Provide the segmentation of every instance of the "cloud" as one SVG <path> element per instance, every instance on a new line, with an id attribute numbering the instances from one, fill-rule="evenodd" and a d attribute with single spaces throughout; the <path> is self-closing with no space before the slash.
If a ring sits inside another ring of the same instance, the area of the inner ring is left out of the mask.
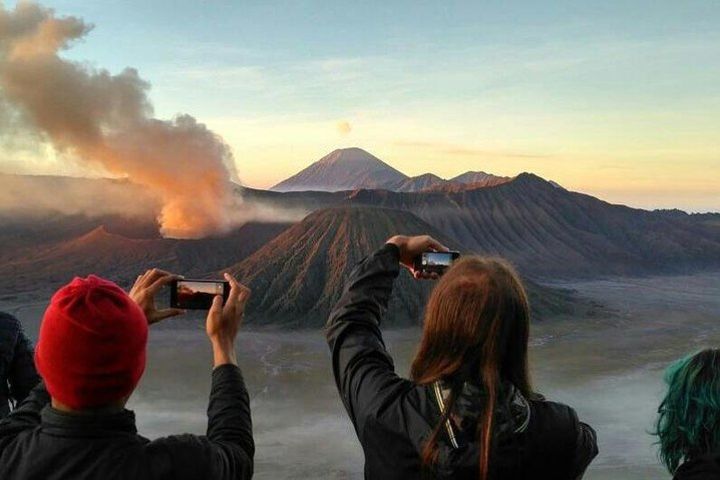
<path id="1" fill-rule="evenodd" d="M 87 34 L 93 28 L 77 17 L 57 17 L 53 11 L 31 2 L 19 2 L 13 10 L 7 10 L 0 4 L 0 99 L 2 123 L 21 124 L 26 131 L 34 130 L 53 145 L 58 152 L 71 155 L 89 166 L 100 167 L 113 176 L 123 177 L 144 188 L 162 201 L 158 219 L 164 236 L 194 238 L 225 231 L 233 226 L 229 211 L 237 206 L 229 181 L 237 178 L 230 148 L 220 137 L 190 115 L 179 115 L 170 121 L 153 118 L 153 107 L 147 95 L 149 84 L 131 67 L 116 75 L 59 57 L 59 52 Z"/>
<path id="2" fill-rule="evenodd" d="M 141 187 L 124 180 L 73 178 L 73 177 L 0 174 L 0 215 L 25 218 L 29 216 L 49 214 L 72 215 L 85 215 L 91 217 L 100 217 L 108 215 L 118 215 L 130 218 L 151 219 L 155 216 L 161 207 L 161 200 Z"/>
<path id="3" fill-rule="evenodd" d="M 349 134 L 352 130 L 352 128 L 351 124 L 347 121 L 339 121 L 336 125 L 337 130 L 339 134 L 344 136 Z"/>

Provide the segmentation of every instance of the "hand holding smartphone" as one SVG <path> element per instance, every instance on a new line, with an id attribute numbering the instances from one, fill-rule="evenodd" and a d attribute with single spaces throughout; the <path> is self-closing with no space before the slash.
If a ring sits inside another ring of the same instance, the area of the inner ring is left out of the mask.
<path id="1" fill-rule="evenodd" d="M 172 308 L 200 310 L 208 310 L 212 305 L 214 297 L 221 294 L 223 298 L 223 304 L 226 302 L 230 292 L 230 285 L 228 281 L 177 279 L 170 282 L 170 305 Z"/>

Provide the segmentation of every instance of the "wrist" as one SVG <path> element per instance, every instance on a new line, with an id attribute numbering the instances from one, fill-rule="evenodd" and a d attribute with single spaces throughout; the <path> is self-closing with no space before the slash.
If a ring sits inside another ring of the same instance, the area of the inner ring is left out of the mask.
<path id="1" fill-rule="evenodd" d="M 224 339 L 214 339 L 211 339 L 211 341 L 213 352 L 213 362 L 215 367 L 226 364 L 230 364 L 237 365 L 237 360 L 233 341 Z"/>

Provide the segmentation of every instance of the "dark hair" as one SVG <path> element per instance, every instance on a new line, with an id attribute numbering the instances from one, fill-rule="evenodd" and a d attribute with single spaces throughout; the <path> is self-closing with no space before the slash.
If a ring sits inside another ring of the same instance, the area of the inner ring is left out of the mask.
<path id="1" fill-rule="evenodd" d="M 676 361 L 667 368 L 664 378 L 668 386 L 668 390 L 658 409 L 658 415 L 654 434 L 658 436 L 660 445 L 659 454 L 661 460 L 671 473 L 675 473 L 681 462 L 703 454 L 717 451 L 720 446 L 720 349 L 706 349 Z"/>
<path id="2" fill-rule="evenodd" d="M 451 267 L 434 288 L 427 305 L 421 342 L 411 368 L 411 379 L 420 384 L 429 384 L 441 379 L 451 381 L 451 390 L 443 416 L 426 443 L 421 456 L 425 469 L 438 461 L 438 437 L 443 424 L 447 421 L 463 381 L 471 379 L 481 381 L 488 399 L 482 407 L 475 435 L 480 445 L 479 458 L 479 479 L 486 480 L 489 474 L 489 463 L 492 443 L 493 415 L 501 380 L 510 381 L 525 396 L 532 396 L 528 370 L 529 306 L 526 293 L 518 276 L 512 267 L 503 260 L 471 256 L 462 258 Z"/>

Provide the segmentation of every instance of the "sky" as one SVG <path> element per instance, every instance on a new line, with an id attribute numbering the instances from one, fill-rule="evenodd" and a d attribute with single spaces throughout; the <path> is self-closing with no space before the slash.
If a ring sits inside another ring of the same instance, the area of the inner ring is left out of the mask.
<path id="1" fill-rule="evenodd" d="M 680 208 L 691 211 L 720 211 L 720 28 L 720 1 L 571 1 L 565 2 L 347 1 L 113 0 L 59 0 L 40 2 L 63 15 L 79 16 L 95 26 L 88 36 L 64 53 L 65 57 L 116 73 L 131 65 L 151 86 L 150 96 L 159 119 L 187 112 L 216 132 L 231 146 L 240 180 L 249 187 L 268 188 L 338 147 L 360 146 L 410 176 L 431 172 L 447 178 L 472 169 L 508 176 L 528 171 L 606 200 L 646 208 Z M 0 172 L 90 174 L 47 147 L 31 148 L 0 144 Z"/>

